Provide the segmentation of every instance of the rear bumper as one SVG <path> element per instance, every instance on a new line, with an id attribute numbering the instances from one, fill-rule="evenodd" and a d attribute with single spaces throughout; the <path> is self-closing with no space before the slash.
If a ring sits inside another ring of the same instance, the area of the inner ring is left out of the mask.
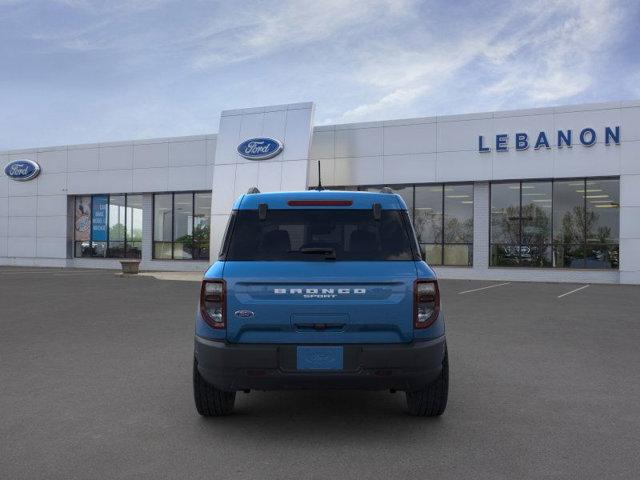
<path id="1" fill-rule="evenodd" d="M 215 341 L 195 336 L 195 355 L 200 373 L 207 382 L 222 390 L 230 391 L 251 389 L 262 390 L 307 389 L 352 389 L 385 390 L 389 389 L 413 391 L 421 389 L 434 380 L 441 372 L 446 342 L 444 336 L 428 341 L 421 341 L 408 344 L 388 344 L 344 345 L 344 370 L 320 372 L 298 371 L 296 367 L 296 345 L 252 344 L 231 344 L 220 341 Z"/>

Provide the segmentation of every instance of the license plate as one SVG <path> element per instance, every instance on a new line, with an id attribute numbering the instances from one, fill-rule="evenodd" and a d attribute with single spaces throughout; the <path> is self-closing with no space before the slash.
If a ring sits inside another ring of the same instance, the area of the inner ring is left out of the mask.
<path id="1" fill-rule="evenodd" d="M 343 346 L 297 346 L 297 370 L 343 370 Z"/>

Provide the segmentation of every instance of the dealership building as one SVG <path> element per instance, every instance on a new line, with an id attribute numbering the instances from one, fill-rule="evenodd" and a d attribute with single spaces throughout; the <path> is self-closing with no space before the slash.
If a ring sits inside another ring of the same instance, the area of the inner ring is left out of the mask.
<path id="1" fill-rule="evenodd" d="M 204 270 L 216 257 L 234 200 L 254 186 L 261 191 L 298 191 L 317 187 L 319 161 L 323 187 L 341 190 L 377 190 L 386 185 L 400 194 L 408 205 L 424 256 L 442 278 L 640 284 L 640 100 L 609 103 L 315 126 L 313 102 L 223 111 L 217 134 L 37 148 L 0 152 L 0 265 L 119 268 L 119 258 L 140 258 L 142 270 Z"/>

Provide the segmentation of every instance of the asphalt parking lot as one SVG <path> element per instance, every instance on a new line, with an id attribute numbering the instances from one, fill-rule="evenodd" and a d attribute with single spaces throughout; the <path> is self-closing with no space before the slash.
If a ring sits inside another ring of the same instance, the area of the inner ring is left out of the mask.
<path id="1" fill-rule="evenodd" d="M 359 478 L 534 479 L 558 478 L 629 479 L 640 476 L 640 286 L 441 281 L 450 354 L 451 384 L 448 411 L 439 419 L 413 418 L 403 413 L 404 395 L 385 392 L 287 392 L 238 394 L 236 413 L 226 418 L 202 419 L 193 406 L 191 381 L 193 314 L 198 294 L 198 283 L 119 276 L 109 271 L 67 270 L 0 267 L 0 479 L 172 478 L 297 479 Z"/>

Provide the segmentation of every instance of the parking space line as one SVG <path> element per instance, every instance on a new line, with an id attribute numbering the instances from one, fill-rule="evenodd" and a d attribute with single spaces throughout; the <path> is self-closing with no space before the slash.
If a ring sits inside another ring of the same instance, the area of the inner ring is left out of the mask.
<path id="1" fill-rule="evenodd" d="M 495 284 L 491 285 L 474 289 L 458 292 L 459 295 L 474 292 L 493 288 L 510 284 L 512 282 L 503 282 L 505 283 Z"/>
<path id="2" fill-rule="evenodd" d="M 560 295 L 556 298 L 561 298 L 584 289 L 590 286 L 589 284 L 583 286 L 570 291 Z"/>

